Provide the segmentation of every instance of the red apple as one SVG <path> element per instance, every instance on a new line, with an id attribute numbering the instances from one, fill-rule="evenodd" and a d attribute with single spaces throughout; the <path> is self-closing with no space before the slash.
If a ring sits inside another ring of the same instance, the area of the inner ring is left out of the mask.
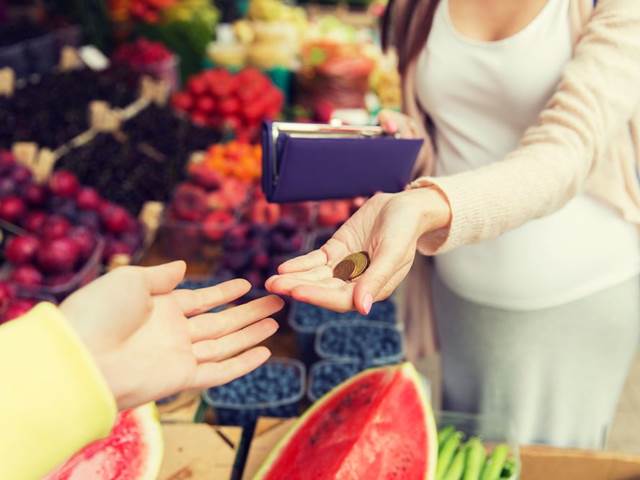
<path id="1" fill-rule="evenodd" d="M 117 205 L 109 203 L 103 205 L 100 213 L 103 224 L 108 231 L 112 233 L 122 233 L 131 229 L 134 223 L 132 218 L 128 212 L 123 208 Z"/>
<path id="2" fill-rule="evenodd" d="M 38 269 L 31 265 L 20 265 L 13 269 L 10 277 L 11 281 L 12 281 L 19 285 L 28 286 L 38 286 L 43 284 L 44 278 L 42 274 Z"/>
<path id="3" fill-rule="evenodd" d="M 3 281 L 0 281 L 0 317 L 6 311 L 15 296 L 15 290 L 13 286 L 7 282 Z"/>
<path id="4" fill-rule="evenodd" d="M 45 243 L 39 251 L 37 255 L 38 264 L 42 270 L 48 273 L 65 273 L 73 271 L 79 258 L 80 254 L 77 244 L 72 238 L 56 238 Z"/>
<path id="5" fill-rule="evenodd" d="M 54 173 L 49 182 L 49 186 L 54 195 L 65 197 L 74 197 L 78 191 L 79 185 L 77 177 L 71 172 L 64 170 L 59 170 Z"/>
<path id="6" fill-rule="evenodd" d="M 26 212 L 26 207 L 24 202 L 21 198 L 14 196 L 8 196 L 0 199 L 0 218 L 11 223 L 17 223 Z"/>
<path id="7" fill-rule="evenodd" d="M 40 211 L 33 211 L 28 213 L 22 223 L 23 227 L 29 232 L 39 234 L 43 226 L 47 216 L 44 212 Z"/>
<path id="8" fill-rule="evenodd" d="M 90 187 L 81 187 L 78 192 L 76 197 L 76 201 L 78 206 L 81 210 L 98 211 L 100 208 L 102 201 L 101 197 L 95 189 Z"/>
<path id="9" fill-rule="evenodd" d="M 193 106 L 193 101 L 190 95 L 186 92 L 178 92 L 173 96 L 172 101 L 173 106 L 177 109 L 182 111 L 186 111 L 190 110 Z"/>
<path id="10" fill-rule="evenodd" d="M 15 265 L 21 265 L 29 263 L 33 260 L 40 245 L 39 239 L 33 235 L 22 235 L 11 238 L 8 242 L 6 247 L 5 254 L 8 260 Z"/>
<path id="11" fill-rule="evenodd" d="M 46 200 L 47 193 L 45 188 L 41 185 L 37 184 L 31 184 L 26 187 L 24 194 L 24 197 L 28 204 L 32 206 L 40 206 L 44 204 Z"/>
<path id="12" fill-rule="evenodd" d="M 63 216 L 54 214 L 46 218 L 42 226 L 41 230 L 41 234 L 44 239 L 51 240 L 61 238 L 66 236 L 71 226 L 70 222 Z"/>
<path id="13" fill-rule="evenodd" d="M 97 242 L 95 234 L 88 227 L 82 226 L 77 226 L 70 229 L 68 236 L 70 238 L 75 242 L 78 247 L 80 258 L 85 261 L 91 254 L 93 252 Z"/>

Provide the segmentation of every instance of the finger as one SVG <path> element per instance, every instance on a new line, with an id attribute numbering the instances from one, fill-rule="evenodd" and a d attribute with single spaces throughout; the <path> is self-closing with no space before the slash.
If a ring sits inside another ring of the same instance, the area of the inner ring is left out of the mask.
<path id="1" fill-rule="evenodd" d="M 291 295 L 292 291 L 297 288 L 303 286 L 314 286 L 326 288 L 340 289 L 345 285 L 345 281 L 332 277 L 330 274 L 319 279 L 308 279 L 301 277 L 293 277 L 289 275 L 281 276 L 272 283 L 273 292 L 282 295 Z"/>
<path id="2" fill-rule="evenodd" d="M 183 261 L 175 261 L 165 264 L 148 267 L 140 267 L 151 294 L 155 295 L 167 293 L 171 292 L 183 279 L 186 271 L 186 263 Z"/>
<path id="3" fill-rule="evenodd" d="M 271 295 L 247 303 L 218 313 L 205 313 L 191 318 L 189 322 L 190 333 L 192 342 L 202 341 L 201 340 L 218 338 L 243 328 L 257 321 L 268 317 L 281 310 L 284 305 L 284 301 L 277 296 Z"/>
<path id="4" fill-rule="evenodd" d="M 268 318 L 255 323 L 243 329 L 214 340 L 205 340 L 192 344 L 192 350 L 198 362 L 222 361 L 238 354 L 248 349 L 257 345 L 274 334 L 278 329 L 278 324 L 275 320 Z"/>
<path id="5" fill-rule="evenodd" d="M 320 249 L 318 249 L 301 256 L 289 260 L 283 263 L 278 267 L 278 271 L 280 274 L 291 273 L 309 270 L 319 266 L 325 265 L 327 262 L 327 257 L 325 252 Z"/>
<path id="6" fill-rule="evenodd" d="M 383 290 L 397 273 L 406 267 L 407 261 L 402 258 L 402 252 L 396 254 L 382 247 L 379 252 L 372 259 L 371 264 L 361 277 L 357 281 L 354 292 L 354 302 L 359 312 L 366 315 L 370 312 L 373 302 L 379 299 Z"/>
<path id="7" fill-rule="evenodd" d="M 200 388 L 202 389 L 222 385 L 247 374 L 254 370 L 267 361 L 272 354 L 266 347 L 260 346 L 244 352 L 237 356 L 221 362 L 210 362 L 198 364 L 192 384 L 190 388 Z"/>
<path id="8" fill-rule="evenodd" d="M 294 288 L 291 292 L 291 296 L 295 299 L 302 302 L 311 304 L 338 312 L 343 312 L 350 311 L 354 309 L 353 297 L 354 285 L 350 283 L 348 284 L 343 284 L 341 288 L 328 288 L 323 286 L 311 285 L 304 285 Z"/>
<path id="9" fill-rule="evenodd" d="M 247 281 L 243 279 L 235 279 L 215 286 L 193 290 L 176 290 L 173 293 L 184 314 L 188 316 L 194 315 L 205 312 L 215 307 L 229 303 L 239 298 L 248 292 L 251 288 L 251 284 Z"/>
<path id="10" fill-rule="evenodd" d="M 396 134 L 398 131 L 398 125 L 394 118 L 395 114 L 393 112 L 386 110 L 382 110 L 378 116 L 379 122 L 385 132 L 392 134 Z"/>

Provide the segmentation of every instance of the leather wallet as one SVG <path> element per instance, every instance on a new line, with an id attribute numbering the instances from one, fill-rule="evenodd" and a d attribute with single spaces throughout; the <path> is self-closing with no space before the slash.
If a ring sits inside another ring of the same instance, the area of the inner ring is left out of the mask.
<path id="1" fill-rule="evenodd" d="M 263 167 L 262 178 L 262 187 L 268 201 L 278 203 L 347 198 L 372 195 L 377 192 L 398 192 L 403 190 L 409 181 L 414 164 L 423 142 L 421 139 L 399 139 L 387 134 L 378 126 L 359 127 L 324 124 L 303 124 L 279 122 L 264 122 L 262 130 Z"/>

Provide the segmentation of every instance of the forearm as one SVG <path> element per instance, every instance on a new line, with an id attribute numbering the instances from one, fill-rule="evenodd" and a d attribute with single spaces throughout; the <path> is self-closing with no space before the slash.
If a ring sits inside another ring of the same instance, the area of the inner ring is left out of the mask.
<path id="1" fill-rule="evenodd" d="M 108 434 L 116 415 L 116 408 L 111 393 L 89 354 L 57 308 L 50 304 L 40 304 L 24 316 L 0 327 L 0 378 L 2 382 L 0 389 L 0 459 L 0 478 L 39 478 L 91 441 Z"/>

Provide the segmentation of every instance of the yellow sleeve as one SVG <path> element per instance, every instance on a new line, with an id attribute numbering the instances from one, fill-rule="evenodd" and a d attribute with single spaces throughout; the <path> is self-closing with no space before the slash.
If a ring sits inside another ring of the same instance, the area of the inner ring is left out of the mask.
<path id="1" fill-rule="evenodd" d="M 108 435 L 116 417 L 116 405 L 110 390 L 90 355 L 58 309 L 51 304 L 41 303 L 21 318 L 0 325 L 0 479 L 22 480 L 40 478 L 91 441 Z"/>

